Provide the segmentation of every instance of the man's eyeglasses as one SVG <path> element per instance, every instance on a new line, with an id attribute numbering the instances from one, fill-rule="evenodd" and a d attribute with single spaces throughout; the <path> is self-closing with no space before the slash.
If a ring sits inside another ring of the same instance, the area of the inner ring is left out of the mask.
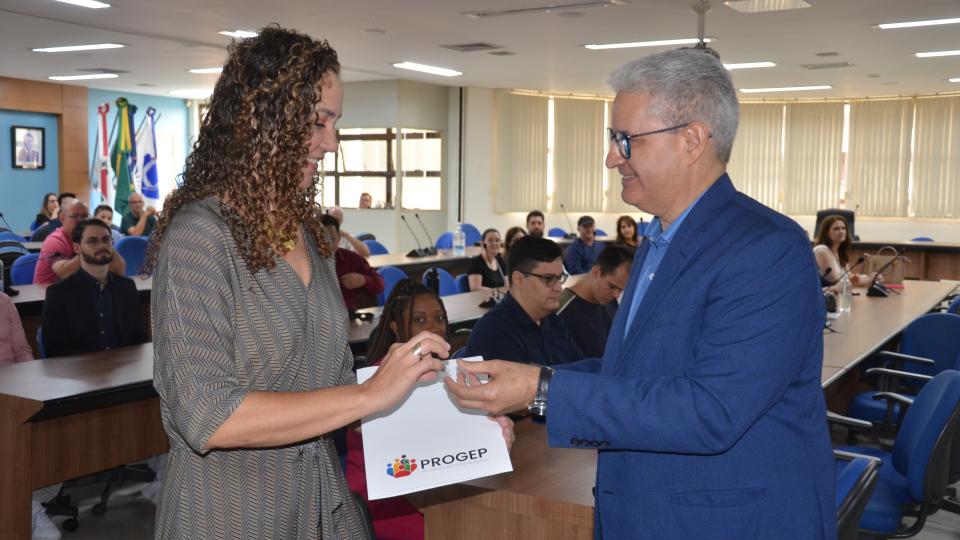
<path id="1" fill-rule="evenodd" d="M 558 281 L 561 285 L 565 283 L 570 276 L 566 271 L 560 274 L 539 274 L 531 272 L 520 271 L 523 275 L 536 277 L 541 279 L 548 288 L 554 286 Z"/>
<path id="2" fill-rule="evenodd" d="M 101 245 L 108 246 L 112 245 L 112 237 L 109 235 L 101 237 L 88 237 L 83 239 L 83 243 L 89 246 L 93 247 L 97 247 Z"/>
<path id="3" fill-rule="evenodd" d="M 623 158 L 629 160 L 631 155 L 631 147 L 630 140 L 637 138 L 667 132 L 687 127 L 690 123 L 682 124 L 651 131 L 635 134 L 628 134 L 624 131 L 614 132 L 612 128 L 607 128 L 608 135 L 611 142 L 615 143 L 620 154 Z"/>

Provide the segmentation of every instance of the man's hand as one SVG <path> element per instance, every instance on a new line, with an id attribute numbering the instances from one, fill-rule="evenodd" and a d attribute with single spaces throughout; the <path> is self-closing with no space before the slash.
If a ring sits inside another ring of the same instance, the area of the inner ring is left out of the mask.
<path id="1" fill-rule="evenodd" d="M 145 211 L 145 212 L 147 216 L 151 216 L 156 215 L 157 211 L 154 207 L 150 206 L 148 206 Z"/>
<path id="2" fill-rule="evenodd" d="M 516 411 L 524 411 L 533 400 L 536 394 L 539 379 L 540 367 L 512 362 L 497 360 L 478 362 L 466 362 L 458 359 L 458 373 L 456 382 L 447 377 L 444 382 L 458 404 L 463 407 L 482 410 L 494 416 Z M 485 384 L 479 384 L 478 375 L 487 375 L 490 380 Z"/>
<path id="3" fill-rule="evenodd" d="M 366 283 L 366 278 L 363 274 L 352 272 L 354 273 L 348 273 L 341 276 L 340 281 L 341 285 L 346 289 L 351 290 L 363 287 Z"/>

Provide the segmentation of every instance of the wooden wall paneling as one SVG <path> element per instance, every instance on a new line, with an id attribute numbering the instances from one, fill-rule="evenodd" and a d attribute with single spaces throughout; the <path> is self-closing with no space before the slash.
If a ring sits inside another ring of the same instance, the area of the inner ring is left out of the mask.
<path id="1" fill-rule="evenodd" d="M 62 85 L 59 84 L 0 77 L 0 108 L 20 111 L 58 114 L 62 112 Z"/>
<path id="2" fill-rule="evenodd" d="M 87 95 L 87 89 L 83 87 L 64 86 L 64 104 L 60 118 L 59 126 L 60 144 L 60 191 L 67 191 L 76 193 L 79 199 L 84 201 L 89 200 L 90 183 L 89 179 L 88 144 L 87 126 L 88 122 L 86 105 Z"/>
<path id="3" fill-rule="evenodd" d="M 24 467 L 31 462 L 31 426 L 24 421 L 36 410 L 30 410 L 23 400 L 0 395 L 0 472 L 0 500 L 9 510 L 8 519 L 0 519 L 0 538 L 30 538 L 31 530 L 31 499 L 30 494 L 32 490 L 29 467 Z M 35 408 L 39 409 L 41 403 L 34 402 Z"/>

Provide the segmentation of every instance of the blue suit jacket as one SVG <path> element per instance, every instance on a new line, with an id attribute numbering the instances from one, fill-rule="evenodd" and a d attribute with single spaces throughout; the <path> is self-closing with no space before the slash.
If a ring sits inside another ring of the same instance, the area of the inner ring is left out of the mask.
<path id="1" fill-rule="evenodd" d="M 814 259 L 805 233 L 794 222 L 737 192 L 725 174 L 707 191 L 682 224 L 639 307 L 631 328 L 624 327 L 647 245 L 641 247 L 602 359 L 585 360 L 558 370 L 549 388 L 547 428 L 550 446 L 599 449 L 596 486 L 597 536 L 609 539 L 814 539 L 835 537 L 834 474 L 821 380 L 824 310 Z"/>

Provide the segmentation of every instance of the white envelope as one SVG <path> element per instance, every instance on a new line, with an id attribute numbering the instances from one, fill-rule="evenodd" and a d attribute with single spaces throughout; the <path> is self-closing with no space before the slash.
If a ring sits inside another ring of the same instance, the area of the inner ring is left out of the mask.
<path id="1" fill-rule="evenodd" d="M 403 403 L 390 411 L 362 419 L 362 432 L 368 494 L 369 499 L 373 500 L 415 492 L 483 477 L 513 471 L 512 464 L 499 424 L 491 420 L 481 411 L 458 408 L 447 393 L 441 376 L 438 380 L 418 385 Z M 358 382 L 363 382 L 372 376 L 378 367 L 370 367 L 357 370 Z M 456 360 L 447 360 L 444 374 L 456 379 Z M 481 361 L 482 357 L 473 357 L 465 361 Z"/>

